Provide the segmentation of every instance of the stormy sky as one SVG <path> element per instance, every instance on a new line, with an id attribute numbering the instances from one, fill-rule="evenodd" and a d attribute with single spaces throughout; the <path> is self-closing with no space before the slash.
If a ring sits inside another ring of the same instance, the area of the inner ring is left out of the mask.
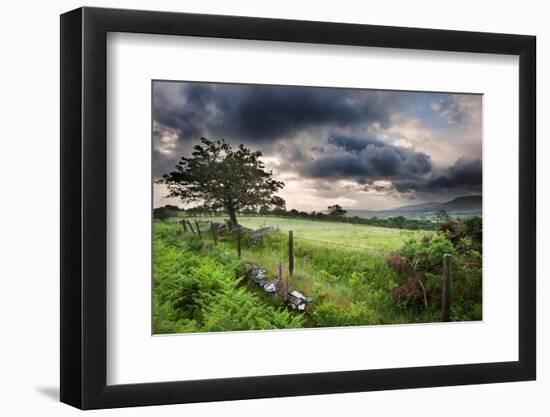
<path id="1" fill-rule="evenodd" d="M 286 200 L 288 210 L 320 211 L 335 203 L 349 209 L 374 210 L 432 201 L 446 201 L 458 196 L 481 194 L 482 174 L 482 95 L 284 86 L 154 81 L 152 102 L 153 132 L 153 177 L 158 178 L 172 170 L 181 156 L 188 156 L 201 137 L 224 140 L 235 145 L 244 144 L 254 150 L 262 150 L 264 163 L 285 186 L 278 194 Z M 183 205 L 176 200 L 167 198 L 164 186 L 154 185 L 154 206 L 169 204 Z"/>

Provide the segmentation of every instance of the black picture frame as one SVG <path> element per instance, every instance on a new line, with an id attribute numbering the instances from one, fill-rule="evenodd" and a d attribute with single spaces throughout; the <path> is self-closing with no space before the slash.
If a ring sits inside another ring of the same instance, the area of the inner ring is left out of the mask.
<path id="1" fill-rule="evenodd" d="M 289 396 L 533 380 L 536 376 L 536 64 L 536 38 L 531 36 L 349 24 L 210 15 L 94 8 L 84 7 L 61 15 L 61 358 L 61 401 L 81 409 L 89 409 Z M 311 43 L 514 55 L 519 56 L 519 288 L 519 361 L 505 362 L 265 376 L 107 386 L 106 304 L 107 185 L 106 41 L 108 32 L 120 32 Z"/>

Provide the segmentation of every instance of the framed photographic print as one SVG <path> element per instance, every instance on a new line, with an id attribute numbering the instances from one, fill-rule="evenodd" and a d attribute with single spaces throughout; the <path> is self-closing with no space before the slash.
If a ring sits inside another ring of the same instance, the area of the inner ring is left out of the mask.
<path id="1" fill-rule="evenodd" d="M 536 374 L 535 259 L 536 232 L 535 153 L 535 37 L 528 36 L 227 16 L 89 8 L 82 8 L 61 15 L 61 401 L 85 409 L 533 380 Z"/>

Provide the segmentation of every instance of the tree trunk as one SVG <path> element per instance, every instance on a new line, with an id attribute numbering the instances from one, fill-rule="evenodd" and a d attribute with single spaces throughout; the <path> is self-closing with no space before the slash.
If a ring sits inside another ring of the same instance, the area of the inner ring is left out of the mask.
<path id="1" fill-rule="evenodd" d="M 238 226 L 238 220 L 237 222 L 236 212 L 233 206 L 232 205 L 228 205 L 226 208 L 229 216 L 232 227 L 234 226 Z"/>

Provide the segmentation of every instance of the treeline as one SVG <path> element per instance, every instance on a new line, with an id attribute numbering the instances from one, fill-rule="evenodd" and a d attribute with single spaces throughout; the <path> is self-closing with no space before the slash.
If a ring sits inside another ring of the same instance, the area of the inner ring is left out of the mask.
<path id="1" fill-rule="evenodd" d="M 294 210 L 287 211 L 283 210 L 275 210 L 268 214 L 279 217 L 285 217 L 323 221 L 340 222 L 354 224 L 359 224 L 383 227 L 392 228 L 412 230 L 435 230 L 437 227 L 437 223 L 434 223 L 429 220 L 420 220 L 407 218 L 403 216 L 390 217 L 386 218 L 366 218 L 355 216 L 346 216 L 343 214 L 328 214 L 321 212 L 312 212 L 310 213 Z"/>
<path id="2" fill-rule="evenodd" d="M 345 216 L 345 211 L 333 211 L 329 214 L 321 212 L 306 212 L 293 209 L 287 210 L 279 208 L 271 210 L 249 211 L 251 210 L 242 211 L 238 214 L 245 216 L 268 216 L 325 221 L 349 223 L 410 230 L 436 230 L 439 224 L 430 220 L 423 220 L 407 218 L 403 216 L 399 216 L 384 218 L 366 218 L 355 216 Z M 186 209 L 181 209 L 175 206 L 168 205 L 154 209 L 154 218 L 160 220 L 165 220 L 172 217 L 179 217 L 183 216 L 198 217 L 208 216 L 217 217 L 227 215 L 222 211 L 209 211 L 205 210 L 201 207 Z"/>

